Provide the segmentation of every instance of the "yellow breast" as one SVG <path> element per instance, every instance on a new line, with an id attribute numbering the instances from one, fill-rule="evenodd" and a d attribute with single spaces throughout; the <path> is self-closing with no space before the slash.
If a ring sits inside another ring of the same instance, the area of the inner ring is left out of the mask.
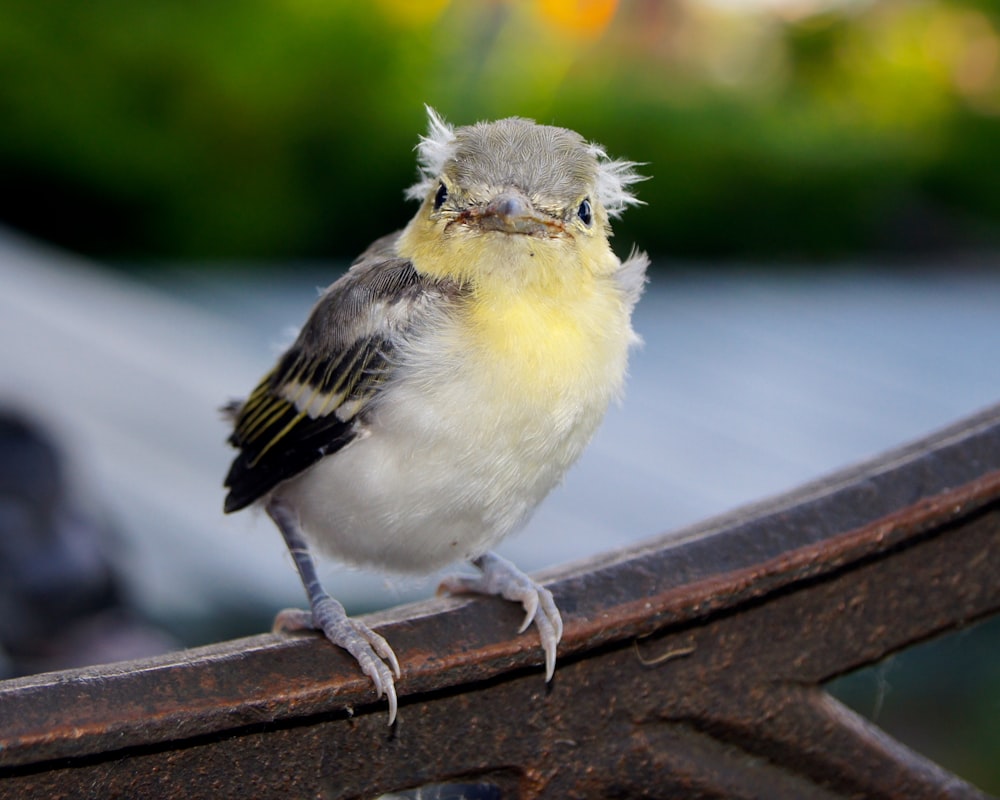
<path id="1" fill-rule="evenodd" d="M 448 353 L 447 363 L 457 367 L 456 382 L 477 395 L 466 398 L 483 413 L 503 409 L 527 426 L 544 425 L 548 419 L 577 419 L 602 415 L 610 400 L 619 394 L 623 381 L 629 345 L 636 340 L 630 326 L 629 308 L 614 275 L 620 265 L 603 235 L 546 239 L 498 234 L 464 234 L 441 238 L 419 226 L 416 219 L 399 240 L 399 252 L 425 274 L 453 280 L 467 287 L 469 293 L 434 349 Z"/>
<path id="2" fill-rule="evenodd" d="M 632 335 L 626 312 L 612 280 L 591 278 L 578 285 L 565 284 L 554 293 L 551 287 L 521 287 L 519 291 L 490 291 L 476 293 L 465 314 L 465 325 L 470 359 L 475 370 L 491 376 L 498 394 L 532 404 L 568 403 L 605 405 L 619 391 L 625 367 L 627 351 Z"/>

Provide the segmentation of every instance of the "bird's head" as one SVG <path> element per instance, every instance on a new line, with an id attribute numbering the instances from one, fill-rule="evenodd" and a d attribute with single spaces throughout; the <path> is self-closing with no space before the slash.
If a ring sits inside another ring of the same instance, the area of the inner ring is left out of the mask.
<path id="1" fill-rule="evenodd" d="M 406 194 L 422 201 L 421 207 L 400 238 L 398 248 L 402 256 L 412 259 L 418 272 L 472 284 L 497 283 L 515 288 L 526 284 L 579 279 L 583 274 L 612 273 L 619 265 L 609 246 L 610 219 L 637 201 L 628 187 L 640 179 L 634 162 L 610 160 L 599 146 L 589 143 L 572 130 L 542 125 L 517 117 L 454 129 L 429 109 L 429 132 L 418 145 L 420 180 Z"/>

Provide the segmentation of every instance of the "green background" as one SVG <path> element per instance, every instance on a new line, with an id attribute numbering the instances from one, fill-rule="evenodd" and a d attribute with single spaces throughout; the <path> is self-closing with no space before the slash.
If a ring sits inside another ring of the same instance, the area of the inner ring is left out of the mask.
<path id="1" fill-rule="evenodd" d="M 0 220 L 80 252 L 118 260 L 191 259 L 351 258 L 371 239 L 403 224 L 414 209 L 401 194 L 415 176 L 412 147 L 425 128 L 424 102 L 457 124 L 516 114 L 576 129 L 617 156 L 648 163 L 640 195 L 649 205 L 629 213 L 617 229 L 622 248 L 636 240 L 655 254 L 704 260 L 783 259 L 823 260 L 873 252 L 914 256 L 995 246 L 1000 238 L 1000 184 L 995 163 L 1000 133 L 1000 12 L 994 3 L 926 1 L 720 3 L 581 0 L 350 3 L 331 0 L 97 0 L 87 3 L 3 0 L 0 11 Z"/>

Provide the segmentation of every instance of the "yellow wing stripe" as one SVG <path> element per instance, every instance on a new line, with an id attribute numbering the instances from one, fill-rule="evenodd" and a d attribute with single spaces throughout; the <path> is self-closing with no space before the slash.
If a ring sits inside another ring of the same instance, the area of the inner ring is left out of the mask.
<path id="1" fill-rule="evenodd" d="M 299 413 L 288 422 L 281 431 L 272 438 L 262 449 L 253 460 L 249 466 L 255 467 L 268 451 L 276 444 L 306 416 L 305 411 Z"/>
<path id="2" fill-rule="evenodd" d="M 266 443 L 249 465 L 255 466 L 306 417 L 315 418 L 325 417 L 344 407 L 346 413 L 343 421 L 353 417 L 361 410 L 385 377 L 379 370 L 369 372 L 370 367 L 386 357 L 377 342 L 370 342 L 368 346 L 354 346 L 342 350 L 329 360 L 305 359 L 301 355 L 289 365 L 291 369 L 274 368 L 262 379 L 245 403 L 237 428 L 239 438 L 248 443 L 266 437 Z M 282 425 L 282 419 L 294 408 L 295 414 Z M 279 371 L 284 376 L 274 385 Z"/>
<path id="3" fill-rule="evenodd" d="M 240 428 L 240 434 L 246 441 L 252 441 L 265 432 L 270 426 L 274 424 L 284 411 L 286 403 L 283 399 L 267 396 L 259 400 L 249 412 Z"/>

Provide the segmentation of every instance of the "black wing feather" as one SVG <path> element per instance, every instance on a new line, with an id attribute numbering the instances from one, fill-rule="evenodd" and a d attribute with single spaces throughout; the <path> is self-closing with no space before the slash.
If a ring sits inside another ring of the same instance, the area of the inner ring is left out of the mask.
<path id="1" fill-rule="evenodd" d="M 329 288 L 314 309 L 296 341 L 236 412 L 234 430 L 228 441 L 240 450 L 227 475 L 226 513 L 246 507 L 276 487 L 352 441 L 359 433 L 359 422 L 393 369 L 394 342 L 406 331 L 421 303 L 441 287 L 427 284 L 407 260 L 386 257 L 387 244 L 381 239 L 361 257 L 347 274 Z"/>

